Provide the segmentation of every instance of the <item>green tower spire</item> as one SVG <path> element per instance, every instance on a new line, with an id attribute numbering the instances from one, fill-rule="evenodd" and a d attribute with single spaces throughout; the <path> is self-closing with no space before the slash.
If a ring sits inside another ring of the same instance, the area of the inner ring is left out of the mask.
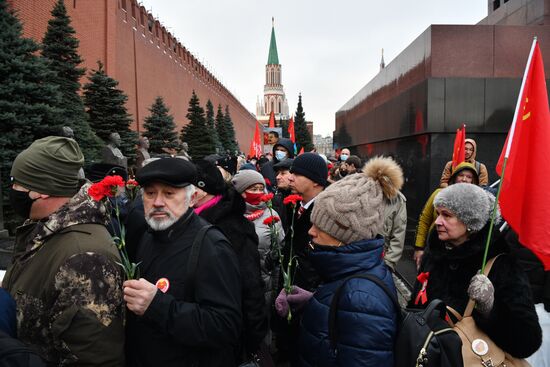
<path id="1" fill-rule="evenodd" d="M 272 16 L 272 28 L 270 44 L 269 51 L 268 60 L 267 64 L 270 65 L 277 65 L 279 64 L 277 48 L 275 35 L 274 26 L 274 19 Z"/>

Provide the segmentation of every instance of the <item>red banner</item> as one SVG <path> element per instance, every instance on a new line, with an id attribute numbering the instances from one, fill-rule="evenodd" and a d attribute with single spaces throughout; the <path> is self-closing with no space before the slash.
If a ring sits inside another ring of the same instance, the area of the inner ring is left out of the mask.
<path id="1" fill-rule="evenodd" d="M 259 122 L 257 122 L 253 140 L 252 139 L 249 154 L 250 157 L 260 157 L 262 153 L 261 139 L 260 126 Z"/>
<path id="2" fill-rule="evenodd" d="M 461 128 L 457 129 L 454 144 L 452 162 L 452 166 L 453 170 L 459 164 L 465 161 L 465 138 L 466 134 L 465 127 L 464 123 Z"/>
<path id="3" fill-rule="evenodd" d="M 550 227 L 549 223 L 550 213 L 550 196 L 548 192 L 548 184 L 550 180 L 550 116 L 543 61 L 537 41 L 535 39 L 529 58 L 516 108 L 515 117 L 497 166 L 497 174 L 503 174 L 499 203 L 504 218 L 518 235 L 520 243 L 532 250 L 543 263 L 546 270 L 550 270 Z M 505 158 L 507 158 L 504 172 L 502 172 Z"/>

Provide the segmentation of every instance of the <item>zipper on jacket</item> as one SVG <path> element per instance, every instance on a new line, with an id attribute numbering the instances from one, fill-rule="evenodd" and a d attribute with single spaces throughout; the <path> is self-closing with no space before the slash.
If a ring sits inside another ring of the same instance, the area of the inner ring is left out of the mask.
<path id="1" fill-rule="evenodd" d="M 445 328 L 434 332 L 435 331 L 430 331 L 422 347 L 416 360 L 416 364 L 415 367 L 425 367 L 426 364 L 427 366 L 428 360 L 427 355 L 427 351 L 426 349 L 431 340 L 434 335 L 436 336 L 443 333 L 451 331 L 455 331 L 451 328 Z"/>

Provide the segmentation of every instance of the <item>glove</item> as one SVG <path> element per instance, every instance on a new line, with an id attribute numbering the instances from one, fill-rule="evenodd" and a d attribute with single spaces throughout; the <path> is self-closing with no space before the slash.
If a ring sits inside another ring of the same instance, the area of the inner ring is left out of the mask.
<path id="1" fill-rule="evenodd" d="M 313 295 L 313 293 L 296 286 L 292 286 L 291 293 L 287 295 L 287 302 L 292 305 L 294 309 L 298 310 L 302 308 L 309 300 Z"/>
<path id="2" fill-rule="evenodd" d="M 278 315 L 284 318 L 286 318 L 288 314 L 289 310 L 289 304 L 287 300 L 287 295 L 285 289 L 282 289 L 277 297 L 275 301 L 275 308 L 277 312 Z"/>
<path id="3" fill-rule="evenodd" d="M 476 301 L 477 310 L 484 315 L 488 315 L 493 308 L 494 298 L 494 289 L 493 285 L 487 276 L 482 274 L 478 274 L 471 278 L 469 287 L 467 292 L 470 298 Z"/>

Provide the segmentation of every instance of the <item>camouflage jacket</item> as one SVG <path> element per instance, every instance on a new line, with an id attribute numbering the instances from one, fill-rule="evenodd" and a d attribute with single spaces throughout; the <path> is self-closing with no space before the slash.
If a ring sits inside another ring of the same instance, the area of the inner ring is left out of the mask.
<path id="1" fill-rule="evenodd" d="M 124 347 L 122 277 L 121 268 L 115 263 L 121 260 L 118 251 L 105 227 L 106 210 L 102 203 L 95 202 L 86 194 L 90 184 L 86 184 L 70 201 L 43 221 L 26 223 L 17 229 L 15 255 L 3 281 L 3 287 L 7 289 L 17 302 L 17 315 L 18 337 L 37 351 L 49 365 L 62 366 L 120 366 L 124 364 Z"/>

